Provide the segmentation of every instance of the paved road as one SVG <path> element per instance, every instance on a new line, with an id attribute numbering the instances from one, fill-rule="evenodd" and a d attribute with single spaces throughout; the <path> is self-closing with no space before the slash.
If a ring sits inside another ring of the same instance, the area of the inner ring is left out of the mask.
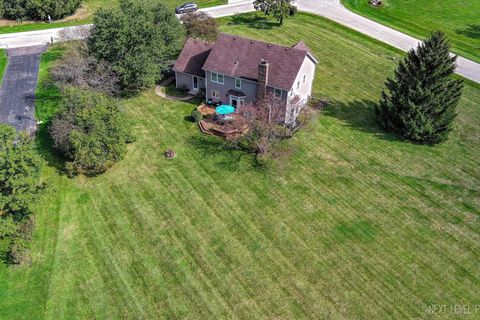
<path id="1" fill-rule="evenodd" d="M 34 101 L 41 53 L 46 50 L 46 45 L 12 49 L 7 49 L 8 60 L 8 64 L 4 74 L 2 86 L 0 89 L 0 123 L 6 123 L 14 126 L 17 130 L 32 133 L 36 130 L 36 122 L 34 112 Z"/>
<path id="2" fill-rule="evenodd" d="M 327 18 L 400 49 L 406 51 L 414 47 L 418 44 L 419 40 L 400 32 L 365 18 L 350 11 L 340 4 L 340 0 L 296 0 L 299 10 L 319 15 Z M 47 30 L 10 34 L 0 35 L 0 47 L 19 47 L 43 44 L 50 41 L 51 37 L 58 38 L 59 33 L 63 29 L 51 29 Z M 240 13 L 249 12 L 254 10 L 251 0 L 245 0 L 225 5 L 203 9 L 215 18 L 234 15 Z M 457 73 L 475 82 L 480 83 L 480 64 L 462 57 L 458 57 L 457 64 Z"/>

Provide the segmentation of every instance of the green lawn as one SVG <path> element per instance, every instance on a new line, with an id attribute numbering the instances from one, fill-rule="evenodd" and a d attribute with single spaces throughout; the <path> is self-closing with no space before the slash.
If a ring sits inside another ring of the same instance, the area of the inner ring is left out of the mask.
<path id="1" fill-rule="evenodd" d="M 82 6 L 75 15 L 50 24 L 45 22 L 31 23 L 33 22 L 20 23 L 12 22 L 6 25 L 0 26 L 0 34 L 5 33 L 9 33 L 29 31 L 63 27 L 92 23 L 92 16 L 98 9 L 110 7 L 117 5 L 118 0 L 85 0 Z M 224 0 L 199 0 L 195 2 L 201 7 L 208 7 L 222 4 Z M 182 0 L 165 0 L 164 2 L 168 7 L 173 8 L 186 2 Z"/>
<path id="2" fill-rule="evenodd" d="M 434 30 L 443 30 L 449 37 L 454 47 L 453 51 L 467 58 L 480 62 L 480 1 L 474 0 L 385 0 L 386 5 L 381 8 L 376 8 L 369 6 L 367 0 L 341 0 L 350 9 L 379 22 L 421 39 L 427 36 Z"/>
<path id="3" fill-rule="evenodd" d="M 1 85 L 3 77 L 3 75 L 5 71 L 7 64 L 8 60 L 7 59 L 6 50 L 4 49 L 0 49 L 0 85 Z"/>
<path id="4" fill-rule="evenodd" d="M 201 135 L 195 124 L 184 119 L 196 105 L 165 100 L 149 92 L 125 102 L 124 109 L 134 123 L 137 140 L 129 149 L 127 157 L 102 176 L 94 178 L 80 177 L 69 179 L 55 172 L 57 162 L 39 138 L 39 149 L 51 163 L 49 174 L 56 185 L 53 194 L 38 211 L 32 266 L 10 269 L 0 265 L 0 318 L 59 319 L 83 318 L 138 319 L 178 318 L 201 319 L 307 318 L 382 319 L 432 318 L 427 309 L 431 305 L 476 305 L 480 294 L 480 209 L 480 131 L 480 87 L 467 83 L 453 134 L 446 144 L 434 147 L 420 146 L 397 140 L 376 127 L 371 104 L 378 100 L 383 81 L 395 69 L 391 57 L 399 57 L 402 53 L 321 18 L 299 13 L 279 28 L 268 20 L 253 20 L 245 16 L 221 19 L 223 31 L 290 45 L 303 38 L 320 62 L 315 85 L 315 96 L 328 96 L 332 102 L 312 128 L 299 134 L 290 143 L 295 146 L 290 157 L 265 169 L 254 168 L 249 158 L 221 151 L 218 139 Z M 179 154 L 174 160 L 164 160 L 163 153 L 169 147 Z M 41 62 L 43 70 L 48 62 L 49 58 Z M 434 318 L 449 318 L 448 314 Z"/>

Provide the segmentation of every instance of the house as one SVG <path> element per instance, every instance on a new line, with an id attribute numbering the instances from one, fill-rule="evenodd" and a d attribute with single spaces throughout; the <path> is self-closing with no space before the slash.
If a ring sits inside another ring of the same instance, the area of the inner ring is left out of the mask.
<path id="1" fill-rule="evenodd" d="M 177 88 L 182 87 L 194 92 L 204 91 L 206 99 L 218 103 L 228 104 L 238 107 L 248 103 L 254 103 L 268 94 L 272 94 L 280 100 L 285 109 L 285 123 L 292 123 L 298 114 L 300 108 L 308 100 L 311 95 L 317 61 L 308 48 L 302 41 L 291 47 L 286 47 L 232 35 L 221 33 L 215 43 L 206 43 L 200 40 L 188 39 L 173 68 L 175 75 Z"/>

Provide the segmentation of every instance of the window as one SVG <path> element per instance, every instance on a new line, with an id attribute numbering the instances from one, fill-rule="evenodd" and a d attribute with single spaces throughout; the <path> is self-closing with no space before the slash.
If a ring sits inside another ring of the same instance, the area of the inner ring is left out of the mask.
<path id="1" fill-rule="evenodd" d="M 304 73 L 303 78 L 303 82 L 304 84 L 306 80 L 306 76 Z"/>
<path id="2" fill-rule="evenodd" d="M 212 90 L 212 98 L 214 98 L 219 99 L 220 97 L 219 91 L 217 90 Z"/>
<path id="3" fill-rule="evenodd" d="M 297 89 L 299 89 L 300 85 L 300 81 L 298 81 L 297 84 Z"/>
<path id="4" fill-rule="evenodd" d="M 235 88 L 237 89 L 241 89 L 241 79 L 239 78 L 235 78 Z"/>
<path id="5" fill-rule="evenodd" d="M 274 91 L 274 96 L 277 98 L 281 99 L 282 97 L 282 90 L 275 88 Z"/>
<path id="6" fill-rule="evenodd" d="M 212 72 L 211 75 L 211 81 L 217 83 L 223 84 L 224 82 L 224 78 L 223 74 L 219 74 L 219 73 Z"/>

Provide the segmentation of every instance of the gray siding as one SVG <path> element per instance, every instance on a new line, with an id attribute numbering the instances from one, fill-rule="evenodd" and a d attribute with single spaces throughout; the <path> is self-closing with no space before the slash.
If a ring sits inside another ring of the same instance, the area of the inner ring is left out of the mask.
<path id="1" fill-rule="evenodd" d="M 212 90 L 218 90 L 220 94 L 220 101 L 227 104 L 230 103 L 230 98 L 228 94 L 229 89 L 235 90 L 243 92 L 246 96 L 244 100 L 246 104 L 254 102 L 256 96 L 257 86 L 256 82 L 242 80 L 241 89 L 235 89 L 235 77 L 224 76 L 224 84 L 215 83 L 211 81 L 211 72 L 207 71 L 206 72 L 207 94 L 206 92 L 207 99 L 212 99 Z"/>
<path id="2" fill-rule="evenodd" d="M 188 74 L 179 72 L 175 72 L 176 80 L 176 87 L 178 88 L 182 87 L 186 87 L 190 90 L 193 89 L 193 75 Z M 198 77 L 198 83 L 199 89 L 204 89 L 205 87 L 205 79 L 200 77 Z"/>

